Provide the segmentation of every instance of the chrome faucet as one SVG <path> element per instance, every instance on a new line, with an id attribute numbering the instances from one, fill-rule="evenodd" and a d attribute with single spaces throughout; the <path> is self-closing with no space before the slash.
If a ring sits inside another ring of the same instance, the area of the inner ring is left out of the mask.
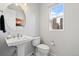
<path id="1" fill-rule="evenodd" d="M 22 34 L 18 33 L 17 34 L 18 39 L 20 37 L 22 37 Z"/>

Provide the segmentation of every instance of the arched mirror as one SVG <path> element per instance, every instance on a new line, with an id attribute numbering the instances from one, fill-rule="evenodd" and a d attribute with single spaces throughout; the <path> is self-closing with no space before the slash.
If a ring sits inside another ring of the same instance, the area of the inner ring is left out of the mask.
<path id="1" fill-rule="evenodd" d="M 17 28 L 17 26 L 21 27 L 24 27 L 26 22 L 26 17 L 25 12 L 23 8 L 24 4 L 17 3 L 19 4 L 12 4 L 8 5 L 8 7 L 7 8 L 11 10 L 15 11 L 16 15 L 15 13 L 16 24 L 15 22 Z"/>

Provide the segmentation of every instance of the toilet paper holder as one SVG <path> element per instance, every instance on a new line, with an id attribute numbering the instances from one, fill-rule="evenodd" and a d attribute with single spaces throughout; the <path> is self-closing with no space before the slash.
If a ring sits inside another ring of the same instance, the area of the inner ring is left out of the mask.
<path id="1" fill-rule="evenodd" d="M 55 46 L 55 41 L 53 41 L 55 40 L 51 41 L 51 45 L 54 46 Z"/>

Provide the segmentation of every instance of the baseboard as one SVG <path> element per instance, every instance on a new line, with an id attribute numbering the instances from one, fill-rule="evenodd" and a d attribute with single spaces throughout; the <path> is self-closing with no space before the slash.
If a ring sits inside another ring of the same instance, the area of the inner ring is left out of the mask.
<path id="1" fill-rule="evenodd" d="M 26 55 L 24 56 L 33 56 L 31 55 L 35 52 L 31 51 L 33 52 L 29 53 Z"/>
<path id="2" fill-rule="evenodd" d="M 50 53 L 49 57 L 50 56 L 56 56 L 56 54 Z"/>
<path id="3" fill-rule="evenodd" d="M 24 56 L 34 56 L 32 54 L 35 52 L 31 51 L 33 52 L 29 53 L 26 55 Z M 50 53 L 49 57 L 50 56 L 56 56 L 56 54 Z"/>

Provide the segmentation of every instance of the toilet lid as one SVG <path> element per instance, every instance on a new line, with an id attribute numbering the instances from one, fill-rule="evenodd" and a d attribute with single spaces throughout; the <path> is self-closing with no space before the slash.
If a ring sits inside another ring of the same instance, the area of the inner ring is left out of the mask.
<path id="1" fill-rule="evenodd" d="M 49 47 L 48 46 L 44 44 L 41 44 L 37 46 L 38 48 L 45 49 L 49 49 Z"/>

